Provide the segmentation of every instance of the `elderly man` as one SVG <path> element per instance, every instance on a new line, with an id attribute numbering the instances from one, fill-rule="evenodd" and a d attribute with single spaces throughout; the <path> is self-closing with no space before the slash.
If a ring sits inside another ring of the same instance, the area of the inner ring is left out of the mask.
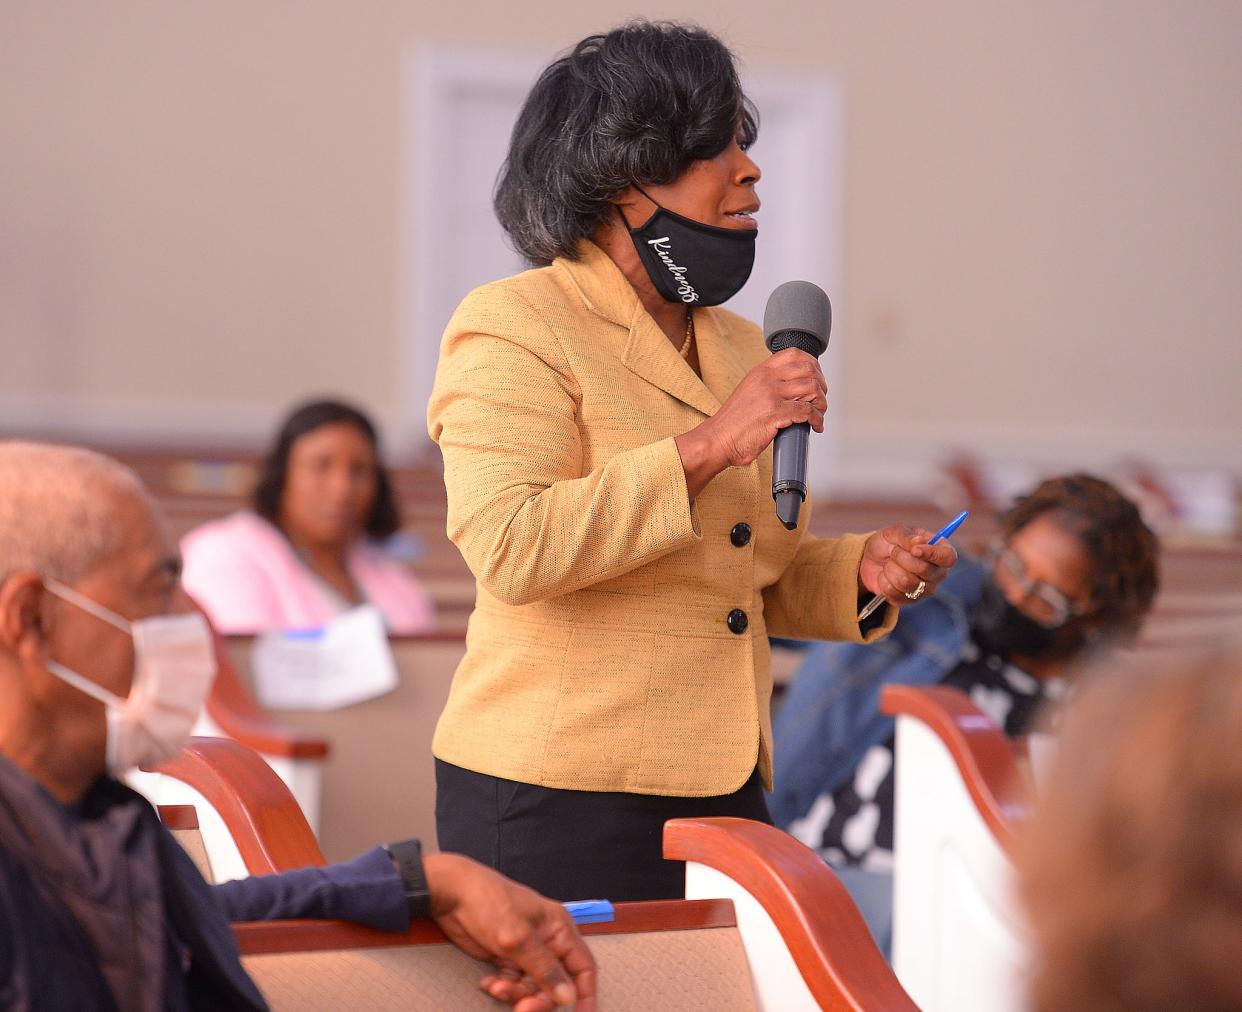
<path id="1" fill-rule="evenodd" d="M 346 917 L 395 929 L 406 927 L 411 911 L 430 914 L 462 949 L 499 967 L 482 985 L 491 995 L 529 1012 L 579 1000 L 579 1008 L 593 1007 L 594 963 L 564 908 L 459 855 L 400 853 L 400 865 L 379 847 L 348 865 L 248 879 L 214 888 L 206 883 L 143 798 L 115 779 L 138 763 L 157 762 L 181 749 L 214 672 L 207 629 L 179 592 L 179 561 L 161 519 L 133 474 L 110 459 L 81 449 L 0 441 L 0 1008 L 144 1009 L 263 1008 L 264 1001 L 242 968 L 228 921 L 253 917 Z"/>

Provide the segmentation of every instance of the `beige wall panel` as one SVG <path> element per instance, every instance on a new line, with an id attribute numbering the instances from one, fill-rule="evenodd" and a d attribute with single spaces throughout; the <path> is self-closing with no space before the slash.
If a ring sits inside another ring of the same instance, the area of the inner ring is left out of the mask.
<path id="1" fill-rule="evenodd" d="M 1134 449 L 1164 460 L 1242 466 L 1242 353 L 1242 210 L 1236 175 L 1242 160 L 1242 4 L 1221 1 L 881 4 L 762 4 L 723 1 L 647 8 L 646 14 L 698 18 L 726 35 L 750 66 L 825 71 L 842 83 L 847 104 L 845 284 L 835 298 L 843 367 L 832 392 L 847 452 L 893 454 L 963 443 L 1017 457 L 1063 453 L 1067 462 Z M 552 52 L 628 12 L 608 3 L 461 1 L 450 5 L 330 2 L 96 3 L 9 0 L 0 43 L 0 429 L 121 432 L 157 439 L 259 439 L 291 399 L 333 389 L 370 404 L 389 425 L 398 415 L 402 296 L 401 192 L 401 60 L 429 41 Z"/>

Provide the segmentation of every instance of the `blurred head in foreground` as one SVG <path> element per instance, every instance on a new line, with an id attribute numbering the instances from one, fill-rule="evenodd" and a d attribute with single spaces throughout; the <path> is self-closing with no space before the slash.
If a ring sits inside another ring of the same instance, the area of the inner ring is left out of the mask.
<path id="1" fill-rule="evenodd" d="M 1141 671 L 1118 671 L 1090 684 L 1067 716 L 1063 743 L 1019 855 L 1021 894 L 1031 921 L 1036 955 L 1034 998 L 1040 1012 L 1087 1009 L 1097 1012 L 1191 1009 L 1201 1012 L 1242 1008 L 1242 642 L 1192 657 L 1166 660 Z"/>

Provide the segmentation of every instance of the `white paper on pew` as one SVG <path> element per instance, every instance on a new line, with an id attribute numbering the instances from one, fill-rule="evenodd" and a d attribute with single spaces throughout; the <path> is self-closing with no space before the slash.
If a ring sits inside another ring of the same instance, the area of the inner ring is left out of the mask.
<path id="1" fill-rule="evenodd" d="M 398 686 L 398 673 L 389 645 L 382 615 L 374 606 L 363 605 L 343 613 L 319 629 L 300 631 L 274 631 L 262 634 L 255 640 L 252 661 L 256 694 L 265 707 L 276 710 L 327 710 L 341 708 L 386 694 Z"/>

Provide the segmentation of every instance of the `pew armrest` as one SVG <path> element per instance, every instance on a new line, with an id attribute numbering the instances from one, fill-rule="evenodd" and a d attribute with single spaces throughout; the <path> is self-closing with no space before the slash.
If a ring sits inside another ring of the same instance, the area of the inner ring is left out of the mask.
<path id="1" fill-rule="evenodd" d="M 772 920 L 814 1000 L 824 1009 L 877 1009 L 918 1011 L 889 967 L 844 886 L 816 854 L 784 832 L 758 822 L 735 818 L 670 819 L 664 830 L 664 858 L 696 863 L 721 873 L 752 896 Z M 764 973 L 764 967 L 755 967 L 756 976 Z"/>
<path id="2" fill-rule="evenodd" d="M 219 814 L 249 874 L 265 874 L 325 864 L 324 857 L 300 808 L 286 786 L 259 755 L 235 741 L 216 738 L 192 738 L 179 756 L 146 772 L 158 773 L 185 783 L 199 793 Z"/>
<path id="3" fill-rule="evenodd" d="M 172 832 L 196 832 L 200 830 L 199 822 L 196 810 L 192 805 L 182 804 L 161 804 L 156 806 L 161 822 Z"/>
<path id="4" fill-rule="evenodd" d="M 1030 812 L 1031 800 L 1025 780 L 1020 774 L 1011 741 L 962 691 L 946 686 L 922 687 L 891 685 L 884 688 L 881 701 L 882 712 L 895 716 L 908 716 L 927 726 L 947 748 L 973 801 L 987 825 L 1005 852 L 1012 855 L 1015 841 L 1015 826 L 1027 818 Z"/>
<path id="5" fill-rule="evenodd" d="M 307 952 L 450 943 L 449 939 L 432 919 L 414 919 L 405 932 L 389 932 L 341 921 L 306 919 L 241 923 L 232 926 L 242 956 L 295 951 Z M 731 900 L 717 899 L 627 902 L 615 904 L 613 921 L 577 925 L 582 936 L 736 927 L 736 920 Z"/>

